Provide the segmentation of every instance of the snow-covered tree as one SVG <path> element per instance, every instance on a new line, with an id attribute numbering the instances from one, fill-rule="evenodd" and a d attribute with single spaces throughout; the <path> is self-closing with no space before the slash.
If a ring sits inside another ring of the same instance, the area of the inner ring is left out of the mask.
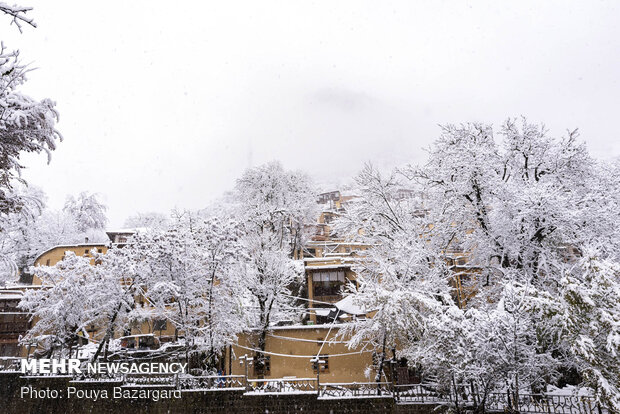
<path id="1" fill-rule="evenodd" d="M 137 213 L 132 215 L 126 219 L 124 223 L 124 227 L 129 228 L 163 228 L 168 225 L 169 219 L 166 215 L 160 213 L 154 212 L 148 212 L 146 213 Z"/>
<path id="2" fill-rule="evenodd" d="M 482 268 L 481 283 L 487 286 L 492 278 L 502 276 L 501 268 L 519 268 L 525 279 L 539 279 L 549 258 L 558 258 L 561 246 L 577 245 L 586 237 L 592 237 L 591 228 L 601 228 L 587 213 L 599 203 L 606 202 L 604 195 L 590 192 L 590 180 L 596 179 L 596 165 L 587 153 L 584 145 L 578 142 L 576 131 L 561 141 L 548 137 L 544 128 L 523 122 L 521 128 L 514 121 L 506 121 L 501 130 L 502 142 L 496 142 L 491 127 L 478 124 L 444 127 L 442 135 L 431 150 L 429 161 L 422 169 L 409 169 L 408 173 L 422 182 L 429 197 L 429 209 L 433 225 L 433 239 L 439 249 L 459 248 L 471 254 L 470 264 Z"/>
<path id="3" fill-rule="evenodd" d="M 86 330 L 89 325 L 98 323 L 100 316 L 94 303 L 97 299 L 96 291 L 98 287 L 97 280 L 97 267 L 91 264 L 92 257 L 86 256 L 78 256 L 71 252 L 66 252 L 64 258 L 53 267 L 41 266 L 36 268 L 36 274 L 42 281 L 42 288 L 27 290 L 19 306 L 32 314 L 31 318 L 36 322 L 28 333 L 22 338 L 22 342 L 26 344 L 35 343 L 43 348 L 48 357 L 58 353 L 63 356 L 77 345 L 80 336 L 86 336 Z"/>
<path id="4" fill-rule="evenodd" d="M 108 344 L 117 332 L 123 333 L 132 323 L 141 319 L 140 309 L 136 309 L 136 299 L 144 291 L 140 275 L 141 257 L 137 257 L 132 249 L 112 249 L 106 254 L 98 253 L 93 249 L 89 255 L 79 256 L 69 250 L 54 267 L 40 266 L 35 268 L 35 274 L 42 279 L 42 288 L 28 291 L 20 305 L 24 309 L 31 312 L 36 323 L 24 339 L 24 343 L 35 342 L 41 344 L 51 353 L 58 351 L 62 352 L 75 346 L 80 335 L 86 339 L 99 341 L 99 347 L 92 359 L 96 359 L 103 350 L 107 356 Z M 94 326 L 104 334 L 99 338 L 91 338 L 86 328 L 90 326 Z"/>
<path id="5" fill-rule="evenodd" d="M 97 194 L 90 194 L 86 192 L 81 192 L 77 197 L 77 198 L 70 195 L 67 197 L 63 211 L 74 216 L 79 231 L 84 232 L 90 229 L 104 229 L 108 221 L 105 212 L 108 208 L 98 200 Z"/>
<path id="6" fill-rule="evenodd" d="M 555 303 L 565 295 L 564 280 L 586 280 L 577 266 L 566 266 L 579 260 L 587 245 L 604 244 L 599 259 L 617 263 L 619 242 L 617 224 L 620 220 L 617 167 L 594 162 L 574 131 L 561 140 L 550 137 L 544 127 L 508 120 L 500 129 L 501 140 L 497 141 L 491 126 L 478 124 L 443 127 L 442 135 L 431 149 L 428 163 L 422 167 L 404 169 L 405 175 L 423 185 L 426 194 L 425 207 L 429 220 L 428 240 L 437 258 L 456 251 L 468 258 L 467 268 L 477 295 L 469 300 L 465 317 L 471 319 L 472 334 L 484 338 L 490 331 L 506 342 L 505 332 L 516 332 L 517 336 L 501 346 L 480 344 L 479 361 L 490 361 L 500 377 L 512 378 L 508 384 L 518 392 L 519 387 L 535 387 L 537 377 L 553 383 L 558 365 L 577 367 L 586 385 L 598 382 L 597 395 L 609 403 L 609 390 L 617 390 L 618 376 L 596 364 L 596 359 L 580 357 L 578 349 L 562 339 L 579 333 L 578 327 L 599 326 L 596 315 L 613 315 L 617 309 L 609 301 L 598 301 L 602 312 L 580 312 L 583 325 L 566 323 L 563 335 L 551 335 L 560 314 L 569 312 L 568 302 Z M 591 299 L 588 284 L 572 284 L 580 295 Z M 595 349 L 611 358 L 615 358 L 612 343 L 605 348 L 599 345 Z M 617 279 L 607 276 L 610 292 L 618 288 Z M 517 357 L 506 360 L 505 349 L 512 349 Z M 545 303 L 548 311 L 540 311 Z M 550 363 L 549 355 L 556 359 Z"/>
<path id="7" fill-rule="evenodd" d="M 389 351 L 395 352 L 397 345 L 401 356 L 414 352 L 408 348 L 420 346 L 420 340 L 444 312 L 446 307 L 453 305 L 445 263 L 433 260 L 424 235 L 429 231 L 421 210 L 419 198 L 413 197 L 414 191 L 405 191 L 402 178 L 395 174 L 384 177 L 368 163 L 356 179 L 356 192 L 359 196 L 347 205 L 347 210 L 335 223 L 337 234 L 348 235 L 351 241 L 360 242 L 368 246 L 353 269 L 357 275 L 355 283 L 349 283 L 349 292 L 352 296 L 352 302 L 373 316 L 369 318 L 355 319 L 339 330 L 340 337 L 349 338 L 349 346 L 356 349 L 362 346 L 374 350 L 379 358 L 375 381 L 381 381 Z"/>
<path id="8" fill-rule="evenodd" d="M 86 336 L 85 325 L 95 324 L 101 333 L 98 350 L 93 357 L 106 356 L 110 340 L 141 323 L 166 318 L 177 330 L 178 340 L 185 345 L 187 357 L 202 355 L 206 365 L 213 366 L 224 347 L 233 343 L 246 325 L 242 298 L 245 292 L 240 265 L 245 253 L 240 241 L 241 227 L 234 221 L 217 218 L 204 219 L 188 212 L 176 212 L 175 221 L 169 227 L 138 231 L 123 248 L 110 249 L 105 255 L 93 251 L 90 256 L 80 257 L 70 252 L 54 267 L 36 267 L 36 274 L 43 280 L 43 288 L 27 295 L 21 305 L 39 320 L 25 340 L 30 341 L 48 338 L 50 352 L 73 346 L 79 332 Z M 72 217 L 63 211 L 61 216 Z"/>
<path id="9" fill-rule="evenodd" d="M 203 277 L 199 291 L 199 298 L 193 310 L 200 318 L 200 325 L 196 334 L 198 347 L 206 353 L 206 366 L 214 366 L 224 347 L 235 342 L 239 333 L 247 328 L 247 317 L 244 311 L 242 298 L 244 294 L 242 275 L 240 271 L 240 264 L 244 259 L 246 254 L 240 240 L 241 232 L 240 226 L 234 221 L 224 218 L 211 217 L 200 223 L 193 235 L 196 241 L 200 259 L 202 263 Z"/>
<path id="10" fill-rule="evenodd" d="M 550 296 L 543 291 L 538 291 L 532 286 L 513 281 L 509 278 L 501 285 L 499 301 L 493 306 L 472 308 L 467 311 L 466 315 L 470 329 L 467 333 L 469 344 L 469 358 L 461 369 L 462 379 L 474 380 L 484 387 L 483 399 L 492 388 L 505 387 L 512 396 L 513 408 L 518 409 L 515 405 L 519 400 L 519 393 L 526 389 L 526 393 L 545 391 L 545 382 L 552 382 L 557 376 L 557 369 L 560 363 L 553 355 L 557 348 L 547 337 L 545 327 L 540 323 L 542 315 L 538 305 L 549 300 Z"/>
<path id="11" fill-rule="evenodd" d="M 149 312 L 139 307 L 137 301 L 144 293 L 145 282 L 143 268 L 143 252 L 135 248 L 128 247 L 109 249 L 105 254 L 93 252 L 98 271 L 93 281 L 95 285 L 90 293 L 95 296 L 90 302 L 95 306 L 94 312 L 100 316 L 98 327 L 104 334 L 99 340 L 97 351 L 93 354 L 92 359 L 96 360 L 103 350 L 104 359 L 107 359 L 110 341 L 119 333 L 124 334 L 131 329 L 132 325 L 141 322 Z M 141 237 L 137 234 L 136 239 Z"/>
<path id="12" fill-rule="evenodd" d="M 33 27 L 37 27 L 37 26 L 33 19 L 26 14 L 33 9 L 30 7 L 26 7 L 18 5 L 9 5 L 4 2 L 0 2 L 0 12 L 11 17 L 11 23 L 16 25 L 21 32 L 23 24 L 27 24 Z"/>
<path id="13" fill-rule="evenodd" d="M 582 384 L 594 390 L 598 399 L 615 412 L 620 412 L 620 263 L 602 253 L 607 249 L 598 245 L 582 247 L 582 257 L 575 263 L 567 264 L 561 270 L 557 294 L 539 305 L 546 327 L 546 336 L 559 344 L 559 348 L 567 358 L 571 368 L 575 368 L 581 374 Z"/>
<path id="14" fill-rule="evenodd" d="M 509 389 L 515 405 L 520 392 L 539 392 L 557 381 L 567 369 L 577 369 L 584 384 L 595 390 L 599 399 L 612 408 L 617 406 L 619 376 L 615 369 L 618 364 L 618 266 L 620 239 L 617 224 L 620 220 L 620 175 L 617 163 L 603 164 L 592 159 L 574 131 L 562 139 L 551 138 L 544 127 L 508 120 L 502 127 L 497 141 L 491 126 L 476 124 L 443 127 L 441 136 L 430 150 L 428 162 L 421 167 L 407 167 L 384 178 L 368 165 L 357 179 L 359 198 L 349 203 L 346 212 L 335 225 L 336 232 L 369 245 L 355 269 L 358 274 L 356 284 L 349 286 L 355 302 L 374 317 L 355 321 L 340 331 L 351 336 L 351 345 L 371 345 L 380 352 L 380 367 L 390 342 L 398 343 L 397 352 L 450 387 L 469 381 L 482 392 L 482 410 L 485 396 L 494 389 Z M 457 303 L 452 302 L 451 285 L 462 290 Z M 590 245 L 598 246 L 596 255 L 587 253 Z M 407 198 L 421 190 L 421 197 Z"/>
<path id="15" fill-rule="evenodd" d="M 0 215 L 0 275 L 4 281 L 16 281 L 18 274 L 30 273 L 30 267 L 39 254 L 54 246 L 68 244 L 82 243 L 87 239 L 92 242 L 102 242 L 107 240 L 102 228 L 89 228 L 81 230 L 81 226 L 74 215 L 64 210 L 56 211 L 45 206 L 46 196 L 42 190 L 32 185 L 17 184 L 10 192 L 23 201 L 21 209 L 6 215 Z"/>
<path id="16" fill-rule="evenodd" d="M 160 318 L 164 318 L 172 322 L 177 330 L 177 334 L 182 333 L 185 338 L 188 352 L 191 347 L 195 331 L 199 323 L 193 309 L 199 296 L 200 285 L 204 278 L 193 240 L 186 232 L 179 228 L 171 228 L 166 230 L 145 232 L 141 237 L 134 236 L 130 244 L 125 248 L 136 249 L 143 249 L 141 271 L 147 293 L 148 304 L 154 308 L 153 314 Z"/>
<path id="17" fill-rule="evenodd" d="M 171 322 L 185 345 L 187 357 L 204 354 L 204 364 L 212 367 L 224 347 L 234 342 L 238 334 L 246 327 L 241 299 L 244 293 L 239 264 L 244 254 L 239 238 L 241 229 L 234 221 L 216 218 L 203 219 L 189 212 L 175 214 L 176 219 L 167 229 L 151 230 L 137 233 L 122 250 L 130 253 L 136 263 L 136 272 L 143 290 L 141 295 L 146 298 L 150 318 L 165 318 Z"/>
<path id="18" fill-rule="evenodd" d="M 58 117 L 54 102 L 48 99 L 38 101 L 24 94 L 19 90 L 27 80 L 27 74 L 31 69 L 20 61 L 18 50 L 10 50 L 1 42 L 0 47 L 0 275 L 5 279 L 16 275 L 23 264 L 22 256 L 19 252 L 23 247 L 14 238 L 19 239 L 32 221 L 41 213 L 43 202 L 33 190 L 29 192 L 20 187 L 26 181 L 20 176 L 23 166 L 20 162 L 20 156 L 25 153 L 35 153 L 46 152 L 49 161 L 58 141 L 63 138 L 55 128 Z M 33 8 L 0 2 L 0 13 L 8 16 L 21 32 L 23 24 L 37 27 L 32 18 L 26 14 Z M 6 245 L 14 245 L 7 253 Z"/>
<path id="19" fill-rule="evenodd" d="M 294 252 L 300 248 L 304 242 L 304 229 L 309 224 L 315 224 L 316 214 L 313 188 L 308 177 L 302 173 L 285 171 L 279 163 L 274 162 L 246 170 L 238 181 L 233 195 L 236 202 L 236 217 L 241 224 L 243 233 L 243 244 L 249 258 L 244 264 L 243 276 L 251 299 L 251 304 L 258 310 L 252 312 L 255 316 L 252 324 L 258 331 L 258 347 L 261 351 L 265 350 L 267 331 L 272 324 L 282 319 L 297 318 L 295 311 L 299 307 L 291 296 L 293 286 L 302 283 L 303 265 L 293 259 Z M 264 362 L 263 353 L 257 356 L 256 368 L 260 373 Z"/>
<path id="20" fill-rule="evenodd" d="M 7 214 L 0 214 L 0 283 L 15 282 L 20 271 L 24 271 L 32 264 L 30 260 L 36 252 L 36 247 L 32 239 L 36 237 L 33 231 L 33 227 L 39 218 L 45 206 L 45 196 L 41 190 L 36 187 L 17 184 L 9 191 L 9 197 L 20 200 L 21 205 L 19 209 Z"/>
<path id="21" fill-rule="evenodd" d="M 21 154 L 29 152 L 34 153 L 47 152 L 49 162 L 51 153 L 56 147 L 57 142 L 63 138 L 55 128 L 58 117 L 54 102 L 48 99 L 39 101 L 21 93 L 19 89 L 27 80 L 27 74 L 30 70 L 27 65 L 22 64 L 17 50 L 11 51 L 2 43 L 0 47 L 0 201 L 0 215 L 5 215 L 9 213 L 21 210 L 27 202 L 10 191 L 15 182 L 24 182 L 19 173 L 23 167 L 19 161 Z M 12 17 L 12 22 L 21 30 L 23 23 L 36 27 L 32 19 L 25 14 L 32 8 L 8 4 L 0 2 L 0 12 Z"/>

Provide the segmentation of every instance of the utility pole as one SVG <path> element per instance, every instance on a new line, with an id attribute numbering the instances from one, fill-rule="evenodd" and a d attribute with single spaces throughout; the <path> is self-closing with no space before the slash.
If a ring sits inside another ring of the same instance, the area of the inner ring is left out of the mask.
<path id="1" fill-rule="evenodd" d="M 320 372 L 323 366 L 325 365 L 326 361 L 321 359 L 319 355 L 318 354 L 315 358 L 311 358 L 310 361 L 312 365 L 313 368 L 316 367 L 317 373 L 317 395 L 321 394 L 320 393 Z"/>

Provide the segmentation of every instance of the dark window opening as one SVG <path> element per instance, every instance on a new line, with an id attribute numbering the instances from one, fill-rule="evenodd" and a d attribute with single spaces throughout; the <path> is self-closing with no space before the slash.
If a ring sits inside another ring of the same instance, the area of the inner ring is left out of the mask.
<path id="1" fill-rule="evenodd" d="M 268 355 L 263 355 L 262 358 L 259 354 L 259 356 L 255 356 L 254 360 L 255 364 L 255 371 L 256 375 L 270 375 L 270 356 Z"/>
<path id="2" fill-rule="evenodd" d="M 340 271 L 316 272 L 312 274 L 314 296 L 326 296 L 339 295 L 344 284 L 345 280 L 345 272 L 341 269 Z"/>
<path id="3" fill-rule="evenodd" d="M 319 355 L 318 358 L 318 366 L 320 366 L 320 371 L 321 373 L 330 371 L 329 370 L 329 356 L 327 355 Z M 316 374 L 317 372 L 317 361 L 313 361 L 313 369 Z"/>
<path id="4" fill-rule="evenodd" d="M 165 319 L 157 319 L 153 321 L 153 330 L 155 331 L 159 331 L 166 330 L 167 328 L 167 320 Z"/>
<path id="5" fill-rule="evenodd" d="M 309 249 L 305 249 L 304 253 L 304 257 L 308 258 L 311 257 L 316 257 L 316 249 L 314 248 L 307 248 Z"/>

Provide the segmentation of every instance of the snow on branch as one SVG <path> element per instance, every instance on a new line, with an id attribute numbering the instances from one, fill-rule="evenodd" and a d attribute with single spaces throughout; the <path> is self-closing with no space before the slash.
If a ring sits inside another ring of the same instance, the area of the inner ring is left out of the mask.
<path id="1" fill-rule="evenodd" d="M 0 11 L 12 18 L 11 24 L 15 24 L 20 32 L 22 32 L 22 25 L 26 24 L 36 28 L 37 26 L 32 17 L 26 16 L 26 13 L 32 10 L 32 7 L 27 7 L 16 5 L 11 6 L 3 2 L 0 2 Z"/>

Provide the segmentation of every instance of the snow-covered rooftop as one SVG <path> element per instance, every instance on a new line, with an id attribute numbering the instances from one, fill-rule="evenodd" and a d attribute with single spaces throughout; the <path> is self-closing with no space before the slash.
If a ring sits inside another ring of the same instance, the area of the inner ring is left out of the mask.
<path id="1" fill-rule="evenodd" d="M 353 296 L 349 295 L 334 304 L 334 306 L 342 312 L 347 313 L 351 315 L 366 315 L 367 311 L 353 302 Z"/>

